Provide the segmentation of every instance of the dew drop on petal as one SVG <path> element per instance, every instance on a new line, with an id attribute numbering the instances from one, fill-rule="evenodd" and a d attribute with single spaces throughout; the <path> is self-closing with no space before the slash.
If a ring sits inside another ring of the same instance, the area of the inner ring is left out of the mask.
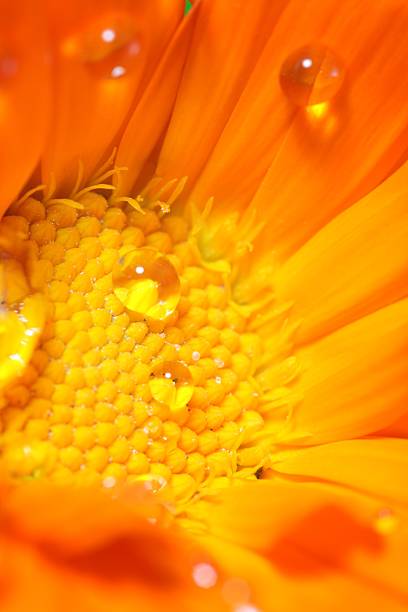
<path id="1" fill-rule="evenodd" d="M 199 563 L 194 566 L 192 574 L 195 584 L 201 588 L 207 589 L 212 588 L 216 584 L 218 579 L 218 575 L 215 569 L 211 564 L 207 563 Z"/>
<path id="2" fill-rule="evenodd" d="M 398 520 L 393 511 L 389 508 L 382 508 L 377 514 L 375 518 L 374 525 L 375 530 L 382 535 L 388 535 L 395 531 L 398 524 Z"/>
<path id="3" fill-rule="evenodd" d="M 302 47 L 293 53 L 283 62 L 280 73 L 280 82 L 282 90 L 290 101 L 297 106 L 309 106 L 324 103 L 331 99 L 339 92 L 344 80 L 344 68 L 341 61 L 334 52 L 324 45 L 315 44 Z"/>
<path id="4" fill-rule="evenodd" d="M 64 41 L 62 50 L 65 57 L 77 58 L 83 61 L 89 71 L 96 77 L 111 79 L 119 79 L 134 71 L 140 63 L 141 44 L 135 28 L 134 21 L 124 14 L 115 14 L 108 16 L 103 16 Z"/>
<path id="5" fill-rule="evenodd" d="M 168 258 L 154 249 L 148 248 L 135 248 L 119 259 L 113 269 L 112 277 L 114 293 L 127 309 L 144 317 L 159 321 L 164 320 L 176 310 L 180 297 L 180 281 L 176 271 Z"/>

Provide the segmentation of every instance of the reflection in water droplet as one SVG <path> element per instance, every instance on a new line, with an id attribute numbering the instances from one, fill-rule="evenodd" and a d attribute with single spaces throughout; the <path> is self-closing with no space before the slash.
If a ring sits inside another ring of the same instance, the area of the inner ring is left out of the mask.
<path id="1" fill-rule="evenodd" d="M 152 377 L 149 383 L 150 390 L 154 399 L 169 406 L 172 411 L 178 411 L 184 409 L 187 404 L 190 400 L 193 394 L 194 388 L 191 374 L 188 368 L 180 362 L 172 361 L 168 361 L 160 364 L 153 369 L 152 373 Z"/>
<path id="2" fill-rule="evenodd" d="M 127 309 L 140 315 L 155 320 L 164 320 L 176 310 L 180 297 L 180 281 L 176 271 L 168 258 L 151 248 L 139 248 L 129 252 L 117 262 L 112 274 L 114 293 Z"/>
<path id="3" fill-rule="evenodd" d="M 290 101 L 299 106 L 305 106 L 316 105 L 329 100 L 339 92 L 344 80 L 344 69 L 341 62 L 329 48 L 323 45 L 308 45 L 297 50 L 286 59 L 281 68 L 280 75 L 280 82 L 282 89 Z"/>
<path id="4" fill-rule="evenodd" d="M 199 563 L 194 566 L 192 574 L 194 582 L 201 588 L 208 589 L 212 587 L 216 584 L 218 577 L 217 573 L 213 566 L 208 563 Z"/>
<path id="5" fill-rule="evenodd" d="M 126 15 L 117 14 L 109 16 L 103 16 L 74 35 L 66 39 L 63 44 L 62 50 L 65 57 L 79 58 L 83 61 L 88 69 L 97 77 L 104 78 L 118 79 L 133 71 L 140 61 L 141 46 L 135 28 L 134 22 Z"/>

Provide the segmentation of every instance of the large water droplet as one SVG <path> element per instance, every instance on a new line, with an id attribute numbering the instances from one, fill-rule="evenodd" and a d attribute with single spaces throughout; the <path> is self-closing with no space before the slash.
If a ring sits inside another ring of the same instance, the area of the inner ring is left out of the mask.
<path id="1" fill-rule="evenodd" d="M 113 15 L 102 17 L 64 41 L 62 49 L 65 57 L 75 57 L 81 59 L 89 70 L 96 76 L 101 78 L 118 79 L 134 71 L 140 62 L 141 44 L 135 28 L 134 22 L 126 15 Z"/>
<path id="2" fill-rule="evenodd" d="M 180 281 L 175 269 L 167 257 L 150 248 L 138 248 L 130 251 L 120 259 L 114 268 L 112 273 L 114 292 L 127 309 L 154 320 L 164 320 L 174 312 L 180 299 Z"/>
<path id="3" fill-rule="evenodd" d="M 338 93 L 344 80 L 344 68 L 338 57 L 327 46 L 315 44 L 302 47 L 290 55 L 283 63 L 280 73 L 280 83 L 283 91 L 291 102 L 299 106 L 308 106 L 322 103 L 329 100 Z"/>
<path id="4" fill-rule="evenodd" d="M 0 259 L 0 388 L 16 378 L 21 374 L 31 358 L 45 324 L 46 308 L 45 300 L 41 294 L 25 295 L 29 289 L 27 285 L 23 268 L 20 263 L 10 258 Z"/>
<path id="5" fill-rule="evenodd" d="M 191 374 L 188 368 L 180 362 L 174 361 L 167 361 L 160 364 L 153 368 L 152 377 L 149 383 L 150 390 L 154 399 L 169 406 L 172 411 L 178 411 L 184 409 L 187 404 L 190 400 L 193 394 L 194 388 Z"/>

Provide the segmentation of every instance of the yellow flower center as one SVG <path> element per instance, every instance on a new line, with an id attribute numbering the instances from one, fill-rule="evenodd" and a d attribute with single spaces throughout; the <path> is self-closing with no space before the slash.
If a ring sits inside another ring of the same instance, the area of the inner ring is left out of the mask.
<path id="1" fill-rule="evenodd" d="M 262 325 L 270 319 L 272 308 L 238 304 L 233 298 L 234 266 L 226 260 L 214 257 L 205 261 L 199 248 L 197 225 L 187 216 L 174 215 L 159 197 L 144 198 L 150 204 L 141 211 L 138 200 L 108 201 L 102 194 L 86 190 L 74 199 L 37 199 L 31 196 L 14 204 L 0 225 L 2 309 L 0 313 L 0 423 L 1 467 L 13 478 L 43 478 L 60 483 L 102 482 L 106 486 L 145 479 L 168 484 L 176 500 L 185 500 L 209 486 L 237 477 L 254 477 L 267 458 L 277 425 L 287 414 L 289 391 L 278 380 L 282 370 L 288 380 L 293 358 L 274 360 L 273 336 L 263 337 Z"/>

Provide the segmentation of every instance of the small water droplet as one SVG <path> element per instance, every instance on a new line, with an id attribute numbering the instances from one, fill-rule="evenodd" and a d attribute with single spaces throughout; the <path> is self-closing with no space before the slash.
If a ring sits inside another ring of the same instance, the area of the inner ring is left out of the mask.
<path id="1" fill-rule="evenodd" d="M 214 567 L 208 563 L 199 563 L 194 566 L 192 574 L 194 582 L 201 588 L 207 589 L 212 588 L 216 584 L 218 579 L 218 575 Z"/>
<path id="2" fill-rule="evenodd" d="M 374 523 L 374 527 L 377 532 L 383 535 L 388 535 L 395 531 L 398 524 L 398 520 L 393 511 L 389 508 L 382 508 L 377 514 Z"/>
<path id="3" fill-rule="evenodd" d="M 117 483 L 116 478 L 112 476 L 107 476 L 109 477 L 104 478 L 102 482 L 103 487 L 108 489 L 113 488 L 115 487 Z"/>
<path id="4" fill-rule="evenodd" d="M 130 72 L 133 72 L 140 62 L 141 45 L 133 21 L 127 15 L 121 14 L 103 16 L 64 41 L 62 49 L 65 56 L 80 58 L 92 74 L 100 78 L 117 79 L 123 77 Z"/>
<path id="5" fill-rule="evenodd" d="M 148 248 L 135 248 L 122 257 L 114 267 L 112 274 L 114 293 L 127 309 L 140 315 L 155 320 L 164 320 L 176 310 L 180 297 L 180 281 L 176 271 L 168 258 L 154 249 Z"/>
<path id="6" fill-rule="evenodd" d="M 193 351 L 192 354 L 192 358 L 194 361 L 198 361 L 200 360 L 201 354 L 197 351 Z"/>
<path id="7" fill-rule="evenodd" d="M 191 374 L 188 368 L 180 362 L 174 361 L 167 361 L 160 364 L 155 367 L 152 372 L 152 377 L 149 383 L 150 390 L 154 399 L 169 406 L 171 410 L 177 411 L 183 409 L 190 400 L 193 394 L 194 388 Z"/>
<path id="8" fill-rule="evenodd" d="M 219 358 L 216 358 L 215 357 L 214 362 L 217 367 L 217 368 L 222 369 L 224 366 L 225 365 L 223 360 Z"/>
<path id="9" fill-rule="evenodd" d="M 168 486 L 168 482 L 163 476 L 156 474 L 145 474 L 137 477 L 137 481 L 143 483 L 145 490 L 151 493 L 156 494 L 164 490 Z"/>
<path id="10" fill-rule="evenodd" d="M 216 384 L 221 384 L 222 382 L 222 378 L 220 376 L 216 376 L 215 379 Z"/>
<path id="11" fill-rule="evenodd" d="M 344 80 L 344 69 L 341 61 L 329 48 L 323 45 L 316 44 L 302 47 L 290 55 L 282 65 L 280 73 L 280 83 L 283 91 L 291 102 L 299 106 L 307 106 L 320 104 L 329 100 L 339 92 Z"/>

